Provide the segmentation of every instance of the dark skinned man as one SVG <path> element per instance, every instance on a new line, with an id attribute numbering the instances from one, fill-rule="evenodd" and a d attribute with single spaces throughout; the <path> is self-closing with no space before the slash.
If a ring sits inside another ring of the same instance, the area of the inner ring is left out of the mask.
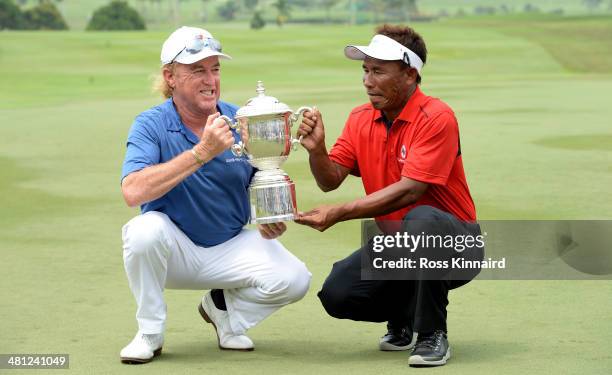
<path id="1" fill-rule="evenodd" d="M 319 111 L 306 112 L 297 134 L 304 135 L 303 144 L 308 151 L 310 167 L 319 187 L 325 192 L 337 189 L 349 174 L 361 177 L 367 196 L 350 202 L 321 206 L 299 215 L 297 222 L 322 231 L 341 221 L 375 217 L 380 228 L 384 228 L 385 223 L 398 222 L 411 229 L 446 233 L 452 235 L 480 235 L 474 206 L 464 174 L 457 121 L 451 108 L 439 99 L 427 96 L 420 90 L 421 74 L 427 55 L 425 43 L 420 35 L 408 27 L 385 25 L 378 28 L 369 46 L 346 46 L 345 55 L 350 59 L 363 61 L 363 83 L 370 102 L 352 109 L 342 133 L 328 153 L 326 146 L 323 119 Z M 446 313 L 448 291 L 468 282 L 468 280 L 361 280 L 361 258 L 363 253 L 371 250 L 371 242 L 348 257 L 335 263 L 318 296 L 327 312 L 333 317 L 358 321 L 387 322 L 388 333 L 380 339 L 379 348 L 386 351 L 412 350 L 408 363 L 412 366 L 443 366 L 451 356 L 447 336 Z M 417 222 L 426 223 L 429 227 L 416 226 Z"/>

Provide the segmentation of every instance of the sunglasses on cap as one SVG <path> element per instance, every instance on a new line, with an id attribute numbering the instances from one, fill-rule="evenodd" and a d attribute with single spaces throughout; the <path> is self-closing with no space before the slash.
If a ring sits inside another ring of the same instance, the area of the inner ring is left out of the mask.
<path id="1" fill-rule="evenodd" d="M 190 54 L 196 54 L 200 52 L 205 48 L 221 53 L 222 49 L 221 43 L 217 40 L 213 38 L 204 38 L 204 35 L 199 34 L 192 39 L 186 43 L 185 47 L 178 52 L 172 59 L 170 63 L 174 62 L 177 57 L 184 51 Z"/>

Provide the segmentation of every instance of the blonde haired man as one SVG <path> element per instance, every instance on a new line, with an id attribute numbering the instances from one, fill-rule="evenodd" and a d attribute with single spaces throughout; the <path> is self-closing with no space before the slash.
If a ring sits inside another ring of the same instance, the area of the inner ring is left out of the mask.
<path id="1" fill-rule="evenodd" d="M 123 228 L 124 263 L 130 287 L 138 305 L 136 316 L 139 328 L 135 338 L 119 353 L 123 363 L 146 363 L 161 353 L 166 314 L 163 292 L 165 288 L 188 289 L 212 289 L 197 307 L 203 319 L 215 327 L 220 349 L 253 351 L 254 346 L 246 331 L 283 306 L 301 299 L 308 290 L 311 276 L 304 264 L 274 239 L 287 230 L 284 224 L 259 225 L 258 231 L 244 229 L 250 214 L 247 190 L 254 171 L 245 158 L 237 158 L 227 149 L 241 137 L 218 117 L 224 115 L 233 118 L 238 107 L 220 100 L 221 59 L 231 59 L 221 50 L 221 44 L 206 30 L 190 27 L 181 27 L 169 36 L 161 48 L 161 59 L 166 101 L 140 114 L 135 120 L 128 137 L 121 186 L 126 203 L 130 206 L 140 206 L 142 214 L 129 221 Z"/>

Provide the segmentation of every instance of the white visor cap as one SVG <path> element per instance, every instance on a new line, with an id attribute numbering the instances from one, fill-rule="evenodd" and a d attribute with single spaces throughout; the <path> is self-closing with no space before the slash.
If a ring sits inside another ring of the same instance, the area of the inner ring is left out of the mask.
<path id="1" fill-rule="evenodd" d="M 170 35 L 163 44 L 160 58 L 162 64 L 168 64 L 172 62 L 177 62 L 183 64 L 191 64 L 211 56 L 219 56 L 220 58 L 231 59 L 231 57 L 221 52 L 221 44 L 207 31 L 203 29 L 194 27 L 182 26 Z"/>
<path id="2" fill-rule="evenodd" d="M 347 58 L 355 60 L 363 60 L 367 57 L 374 58 L 380 60 L 393 61 L 397 60 L 402 61 L 418 71 L 420 76 L 424 64 L 420 57 L 411 50 L 393 39 L 381 34 L 376 34 L 371 40 L 369 46 L 360 46 L 350 45 L 345 47 L 344 52 Z"/>

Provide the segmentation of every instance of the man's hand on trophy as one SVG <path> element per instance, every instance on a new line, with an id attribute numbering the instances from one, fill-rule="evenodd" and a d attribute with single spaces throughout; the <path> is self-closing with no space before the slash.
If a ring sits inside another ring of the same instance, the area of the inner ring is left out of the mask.
<path id="1" fill-rule="evenodd" d="M 324 126 L 321 113 L 316 107 L 313 107 L 313 111 L 305 111 L 303 114 L 303 118 L 297 133 L 298 137 L 303 135 L 302 144 L 309 152 L 325 147 L 325 139 Z"/>
<path id="2" fill-rule="evenodd" d="M 273 239 L 278 237 L 283 234 L 286 230 L 286 225 L 282 222 L 277 222 L 279 223 L 259 224 L 257 226 L 262 237 L 266 239 Z"/>
<path id="3" fill-rule="evenodd" d="M 219 118 L 220 114 L 218 112 L 209 116 L 201 138 L 200 143 L 196 146 L 199 152 L 205 152 L 212 158 L 229 148 L 234 144 L 234 137 L 228 125 L 224 120 Z"/>
<path id="4" fill-rule="evenodd" d="M 338 216 L 339 212 L 336 206 L 327 205 L 323 205 L 307 212 L 299 212 L 298 216 L 295 220 L 296 223 L 309 226 L 321 232 L 322 232 L 335 224 L 340 220 Z"/>

